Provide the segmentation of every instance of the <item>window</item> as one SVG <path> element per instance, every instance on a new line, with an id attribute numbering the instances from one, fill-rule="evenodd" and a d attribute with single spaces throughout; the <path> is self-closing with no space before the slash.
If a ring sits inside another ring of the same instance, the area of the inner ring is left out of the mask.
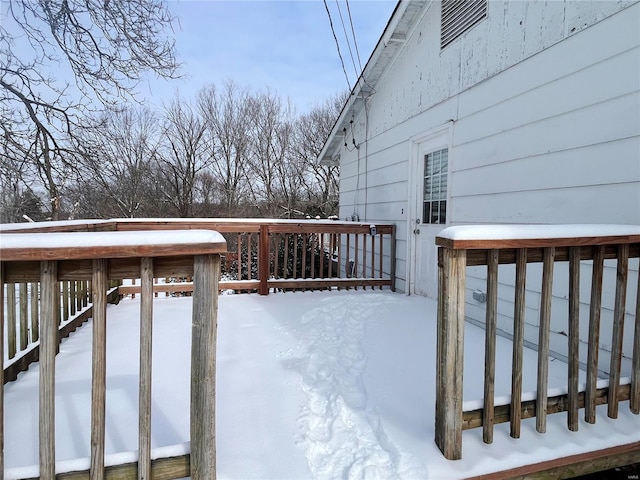
<path id="1" fill-rule="evenodd" d="M 441 5 L 441 49 L 443 49 L 487 16 L 487 0 L 442 0 Z"/>
<path id="2" fill-rule="evenodd" d="M 434 224 L 446 224 L 446 218 L 447 179 L 448 165 L 448 149 L 443 149 L 425 155 L 424 176 L 424 184 L 423 223 Z"/>

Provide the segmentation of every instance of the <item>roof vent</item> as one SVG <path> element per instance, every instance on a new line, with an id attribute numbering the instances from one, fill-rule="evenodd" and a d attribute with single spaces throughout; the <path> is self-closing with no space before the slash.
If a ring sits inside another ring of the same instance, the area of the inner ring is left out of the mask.
<path id="1" fill-rule="evenodd" d="M 486 17 L 487 13 L 487 0 L 442 0 L 441 5 L 441 49 L 444 48 Z"/>

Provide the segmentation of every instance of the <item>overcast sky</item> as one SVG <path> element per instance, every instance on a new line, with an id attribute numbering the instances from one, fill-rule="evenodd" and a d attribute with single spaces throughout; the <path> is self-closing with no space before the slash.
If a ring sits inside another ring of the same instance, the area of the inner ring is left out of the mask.
<path id="1" fill-rule="evenodd" d="M 192 97 L 202 87 L 210 83 L 221 85 L 228 79 L 252 89 L 270 88 L 284 98 L 289 97 L 299 113 L 348 87 L 341 64 L 323 0 L 285 1 L 237 1 L 190 0 L 169 2 L 170 9 L 180 20 L 175 29 L 178 58 L 184 65 L 185 78 L 177 81 L 150 81 L 141 93 L 154 98 L 154 103 L 172 97 L 177 90 L 181 96 Z M 349 0 L 349 6 L 363 68 L 384 29 L 396 4 L 396 0 Z M 338 9 L 339 4 L 347 32 L 352 35 L 345 0 L 327 0 L 347 72 L 352 86 L 355 80 L 355 74 Z M 351 46 L 357 67 L 359 67 L 352 41 Z"/>

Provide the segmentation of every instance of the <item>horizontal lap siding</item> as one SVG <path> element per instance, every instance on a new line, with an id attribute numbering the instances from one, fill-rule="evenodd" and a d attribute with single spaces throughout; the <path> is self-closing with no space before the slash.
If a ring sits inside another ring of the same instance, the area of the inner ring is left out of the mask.
<path id="1" fill-rule="evenodd" d="M 636 2 L 511 2 L 491 1 L 487 18 L 442 51 L 439 47 L 440 15 L 438 4 L 432 4 L 409 35 L 405 45 L 383 74 L 369 103 L 369 111 L 354 118 L 352 135 L 359 142 L 368 137 L 367 145 L 350 152 L 341 149 L 340 218 L 348 218 L 355 211 L 365 220 L 396 222 L 399 289 L 407 277 L 407 212 L 413 199 L 408 199 L 413 158 L 412 139 L 452 121 L 452 142 L 450 154 L 450 223 L 484 223 L 640 223 L 640 162 L 638 156 L 640 149 L 640 70 L 638 66 L 640 47 L 636 33 L 640 28 L 640 5 Z M 359 155 L 360 175 L 356 176 Z"/>
<path id="2" fill-rule="evenodd" d="M 451 212 L 454 223 L 611 223 L 640 224 L 640 71 L 639 66 L 640 50 L 638 34 L 621 35 L 620 32 L 637 32 L 640 27 L 640 7 L 636 4 L 629 9 L 585 30 L 463 93 L 460 97 L 460 116 L 454 127 L 451 181 Z M 553 290 L 550 349 L 561 355 L 567 355 L 568 311 L 568 269 L 559 263 L 556 268 Z M 540 297 L 540 265 L 528 265 L 525 339 L 536 344 Z M 602 306 L 600 346 L 610 350 L 615 290 L 615 264 L 607 261 Z M 498 309 L 498 328 L 512 334 L 514 268 L 501 268 Z M 588 328 L 591 262 L 583 262 L 581 270 L 580 307 L 580 360 L 586 363 Z M 624 355 L 631 356 L 638 260 L 631 260 L 623 348 Z M 473 289 L 486 290 L 485 272 L 474 268 L 468 278 L 468 316 L 484 322 L 485 306 L 472 299 Z M 596 13 L 585 1 L 583 11 L 572 4 L 571 18 L 567 18 L 567 27 Z M 605 352 L 600 358 L 599 367 L 605 371 L 609 369 L 609 356 Z M 629 368 L 628 359 L 623 363 L 623 371 Z"/>

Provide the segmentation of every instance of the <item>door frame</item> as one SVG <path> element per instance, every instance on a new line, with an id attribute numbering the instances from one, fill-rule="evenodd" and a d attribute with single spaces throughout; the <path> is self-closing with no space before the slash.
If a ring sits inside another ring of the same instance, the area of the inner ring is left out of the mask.
<path id="1" fill-rule="evenodd" d="M 449 157 L 448 165 L 447 212 L 447 222 L 441 228 L 448 226 L 451 216 L 450 201 L 451 179 L 451 155 L 453 135 L 453 121 L 451 120 L 444 124 L 409 138 L 410 156 L 408 173 L 407 212 L 406 233 L 407 237 L 407 248 L 406 257 L 408 261 L 406 295 L 415 294 L 417 243 L 417 236 L 413 232 L 416 225 L 416 218 L 423 216 L 418 210 L 418 197 L 423 188 L 418 188 L 418 180 L 423 169 L 421 154 L 423 144 L 432 143 L 435 151 L 438 147 L 447 148 Z"/>

